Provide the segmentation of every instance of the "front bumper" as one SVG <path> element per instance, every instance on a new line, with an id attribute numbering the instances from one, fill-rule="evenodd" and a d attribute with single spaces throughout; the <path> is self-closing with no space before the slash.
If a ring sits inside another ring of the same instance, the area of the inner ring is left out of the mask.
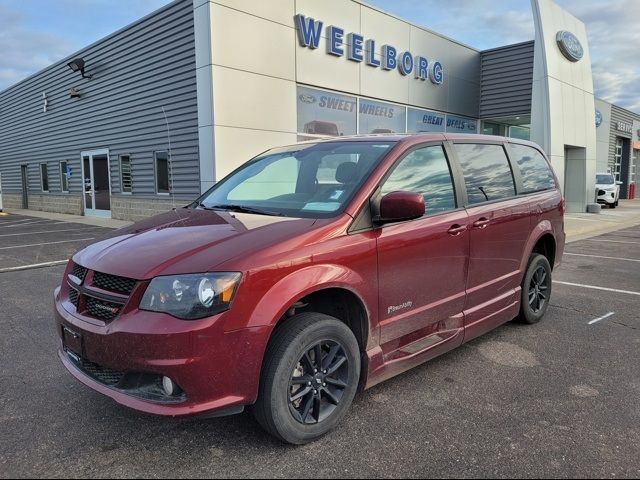
<path id="1" fill-rule="evenodd" d="M 597 203 L 610 205 L 608 204 L 614 204 L 616 201 L 616 193 L 615 191 L 611 192 L 607 191 L 604 191 L 604 193 L 597 196 Z"/>
<path id="2" fill-rule="evenodd" d="M 122 315 L 110 323 L 101 325 L 83 320 L 74 310 L 72 303 L 61 301 L 58 288 L 54 294 L 56 326 L 60 340 L 58 356 L 70 373 L 84 384 L 127 407 L 152 414 L 168 416 L 182 416 L 201 415 L 213 416 L 236 413 L 256 400 L 263 354 L 270 334 L 270 327 L 250 328 L 226 332 L 223 327 L 223 318 L 228 312 L 198 321 L 183 321 L 164 314 L 136 310 Z M 183 390 L 179 396 L 168 396 L 161 391 L 158 381 L 163 375 L 170 378 Z M 79 339 L 71 344 L 68 335 L 70 331 Z"/>

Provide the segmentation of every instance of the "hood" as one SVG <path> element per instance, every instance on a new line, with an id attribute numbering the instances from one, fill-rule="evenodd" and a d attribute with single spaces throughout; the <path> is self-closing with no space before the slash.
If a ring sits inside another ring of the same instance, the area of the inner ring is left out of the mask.
<path id="1" fill-rule="evenodd" d="M 311 229 L 316 220 L 228 212 L 187 209 L 180 209 L 159 215 L 111 233 L 77 253 L 73 258 L 76 263 L 93 270 L 140 280 L 166 274 L 198 273 L 210 271 L 217 265 L 241 255 L 247 255 L 258 249 L 290 239 Z"/>

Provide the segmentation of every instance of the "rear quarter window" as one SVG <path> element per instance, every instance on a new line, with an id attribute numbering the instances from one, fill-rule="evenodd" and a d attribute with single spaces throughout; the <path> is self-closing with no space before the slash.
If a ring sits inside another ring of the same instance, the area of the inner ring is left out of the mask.
<path id="1" fill-rule="evenodd" d="M 554 189 L 556 186 L 554 176 L 548 163 L 542 154 L 534 148 L 525 145 L 511 144 L 511 157 L 517 164 L 521 174 L 523 189 L 522 193 L 530 193 Z"/>

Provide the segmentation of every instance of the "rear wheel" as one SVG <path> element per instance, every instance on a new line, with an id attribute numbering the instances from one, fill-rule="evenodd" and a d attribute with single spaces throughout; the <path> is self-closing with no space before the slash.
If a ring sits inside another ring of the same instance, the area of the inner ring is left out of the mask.
<path id="1" fill-rule="evenodd" d="M 530 256 L 527 270 L 522 283 L 521 302 L 520 311 L 517 319 L 525 323 L 532 324 L 539 322 L 544 316 L 549 305 L 552 291 L 552 276 L 551 267 L 547 258 L 540 254 L 535 253 Z"/>
<path id="2" fill-rule="evenodd" d="M 358 386 L 360 371 L 360 350 L 353 332 L 343 323 L 332 317 L 317 313 L 302 313 L 291 318 L 278 328 L 267 349 L 258 399 L 253 408 L 254 417 L 270 433 L 285 442 L 296 444 L 308 443 L 322 436 L 336 426 L 344 416 L 352 402 Z"/>

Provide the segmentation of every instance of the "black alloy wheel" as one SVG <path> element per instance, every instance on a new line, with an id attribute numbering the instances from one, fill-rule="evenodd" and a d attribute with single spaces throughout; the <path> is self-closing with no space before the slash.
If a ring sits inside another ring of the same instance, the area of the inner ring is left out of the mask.
<path id="1" fill-rule="evenodd" d="M 270 340 L 265 353 L 257 401 L 252 408 L 256 420 L 270 433 L 284 442 L 298 445 L 308 443 L 321 437 L 339 424 L 353 401 L 360 381 L 361 351 L 354 334 L 346 324 L 331 316 L 314 312 L 304 312 L 287 319 L 277 326 Z"/>
<path id="2" fill-rule="evenodd" d="M 348 385 L 349 361 L 344 349 L 339 343 L 330 341 L 322 341 L 315 345 L 303 354 L 292 374 L 289 386 L 290 395 L 289 404 L 291 412 L 296 420 L 304 424 L 318 423 L 329 417 L 339 405 Z"/>
<path id="3" fill-rule="evenodd" d="M 538 313 L 545 307 L 548 300 L 547 293 L 549 290 L 549 286 L 548 282 L 550 278 L 545 269 L 544 266 L 539 266 L 535 271 L 531 279 L 529 287 L 529 305 L 534 313 Z"/>
<path id="4" fill-rule="evenodd" d="M 517 320 L 526 323 L 531 324 L 539 322 L 544 316 L 549 306 L 552 292 L 552 270 L 548 259 L 543 255 L 534 252 L 529 259 L 528 266 L 521 285 L 521 302 L 520 309 Z"/>

